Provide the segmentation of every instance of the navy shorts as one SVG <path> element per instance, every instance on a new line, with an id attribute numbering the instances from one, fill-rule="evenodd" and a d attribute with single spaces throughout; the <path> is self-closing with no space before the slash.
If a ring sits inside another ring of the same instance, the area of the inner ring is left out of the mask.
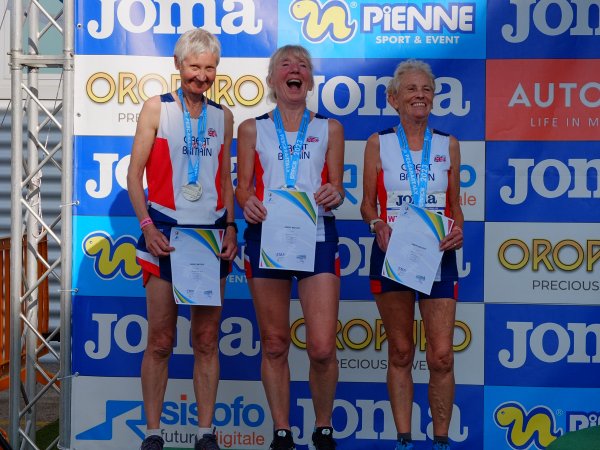
<path id="1" fill-rule="evenodd" d="M 332 217 L 325 217 L 324 223 L 325 229 L 325 241 L 316 243 L 314 270 L 310 272 L 306 271 L 271 269 L 259 268 L 261 224 L 249 224 L 245 231 L 244 236 L 246 243 L 244 253 L 244 261 L 246 277 L 251 278 L 290 279 L 295 278 L 299 280 L 321 273 L 331 273 L 339 277 L 340 275 L 340 264 L 337 232 L 335 228 L 335 219 Z"/>
<path id="2" fill-rule="evenodd" d="M 458 279 L 458 273 L 456 259 L 456 252 L 453 250 L 445 251 L 441 263 L 441 280 L 433 283 L 431 292 L 429 295 L 415 290 L 381 275 L 385 254 L 374 239 L 371 253 L 370 264 L 370 272 L 369 276 L 371 292 L 374 294 L 380 294 L 388 292 L 398 292 L 407 291 L 414 292 L 417 299 L 440 298 L 456 298 L 456 282 Z"/>
<path id="3" fill-rule="evenodd" d="M 144 235 L 142 234 L 138 241 L 136 248 L 136 258 L 138 263 L 142 267 L 143 277 L 143 285 L 145 286 L 151 275 L 156 276 L 172 284 L 171 263 L 170 255 L 162 257 L 156 257 L 149 253 L 147 249 Z M 169 239 L 173 227 L 215 229 L 225 229 L 226 217 L 224 216 L 218 220 L 215 224 L 209 225 L 176 225 L 169 223 L 162 222 L 154 217 L 150 209 L 150 216 L 153 220 L 156 227 L 161 232 Z M 230 261 L 220 259 L 220 277 L 224 278 L 232 271 L 232 265 Z"/>

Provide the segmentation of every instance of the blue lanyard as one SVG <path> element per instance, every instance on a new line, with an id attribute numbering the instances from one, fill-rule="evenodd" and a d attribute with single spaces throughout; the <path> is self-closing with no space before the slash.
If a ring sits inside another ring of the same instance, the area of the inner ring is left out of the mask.
<path id="1" fill-rule="evenodd" d="M 274 122 L 279 141 L 279 145 L 282 152 L 284 166 L 285 186 L 288 188 L 294 188 L 296 184 L 299 162 L 308 126 L 310 114 L 307 108 L 304 111 L 294 147 L 291 156 L 289 149 L 284 127 L 279 109 L 276 107 L 273 113 Z"/>
<path id="2" fill-rule="evenodd" d="M 420 207 L 425 207 L 428 180 L 432 133 L 428 126 L 425 131 L 419 179 L 417 183 L 416 170 L 412 158 L 406 135 L 401 123 L 397 126 L 397 136 L 406 168 L 414 204 Z"/>
<path id="3" fill-rule="evenodd" d="M 197 147 L 200 140 L 204 141 L 207 119 L 206 104 L 203 100 L 202 107 L 202 111 L 198 120 L 197 142 L 193 142 L 193 136 L 191 119 L 191 115 L 187 109 L 184 99 L 183 92 L 180 87 L 177 91 L 182 107 L 185 135 L 189 158 L 188 159 L 188 184 L 196 183 L 198 179 L 200 164 L 200 156 Z"/>

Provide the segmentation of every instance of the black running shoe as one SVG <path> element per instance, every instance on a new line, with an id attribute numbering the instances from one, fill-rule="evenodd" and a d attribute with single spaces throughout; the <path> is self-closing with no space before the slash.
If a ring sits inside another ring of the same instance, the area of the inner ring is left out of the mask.
<path id="1" fill-rule="evenodd" d="M 271 450 L 295 450 L 296 448 L 293 439 L 292 434 L 290 430 L 283 429 L 275 430 L 273 440 L 269 448 Z"/>
<path id="2" fill-rule="evenodd" d="M 333 427 L 317 427 L 312 436 L 312 445 L 308 445 L 310 450 L 335 450 L 337 444 L 333 438 Z"/>
<path id="3" fill-rule="evenodd" d="M 202 438 L 197 441 L 195 445 L 194 450 L 220 450 L 220 447 L 218 446 L 217 439 L 214 429 L 212 433 L 205 433 Z"/>
<path id="4" fill-rule="evenodd" d="M 152 435 L 145 438 L 140 446 L 140 450 L 163 450 L 164 442 L 163 438 L 157 435 Z"/>

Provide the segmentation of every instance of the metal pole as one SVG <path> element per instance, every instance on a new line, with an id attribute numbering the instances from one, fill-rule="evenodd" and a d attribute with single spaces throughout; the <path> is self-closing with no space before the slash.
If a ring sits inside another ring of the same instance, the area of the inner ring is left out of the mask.
<path id="1" fill-rule="evenodd" d="M 26 411 L 25 415 L 27 435 L 35 443 L 37 428 L 37 410 L 36 403 L 32 402 L 37 393 L 37 379 L 36 375 L 37 355 L 36 350 L 38 339 L 29 326 L 23 326 L 26 359 L 25 364 L 26 375 L 24 391 L 26 395 L 25 400 Z M 26 186 L 26 203 L 35 208 L 36 204 L 39 208 L 40 196 L 39 186 L 36 186 L 36 181 L 41 179 L 41 171 L 38 165 L 38 153 L 37 142 L 39 135 L 39 108 L 31 96 L 27 99 L 28 127 L 28 138 L 27 174 L 34 176 Z M 38 276 L 36 251 L 38 247 L 38 220 L 30 213 L 26 213 L 26 236 L 27 250 L 26 272 L 25 276 L 27 289 L 36 283 Z M 39 55 L 38 31 L 39 27 L 39 9 L 33 6 L 28 13 L 29 30 L 28 43 L 28 55 Z M 32 327 L 37 330 L 38 326 L 38 318 L 37 289 L 22 300 L 24 313 Z M 37 98 L 39 95 L 39 67 L 28 67 L 28 88 Z M 31 448 L 29 444 L 25 444 L 26 448 Z"/>
<path id="2" fill-rule="evenodd" d="M 11 285 L 10 341 L 11 361 L 9 372 L 10 379 L 9 386 L 9 439 L 12 446 L 16 448 L 19 441 L 19 424 L 20 374 L 21 370 L 20 311 L 20 299 L 22 283 L 22 262 L 21 237 L 23 232 L 21 199 L 22 195 L 23 156 L 22 151 L 22 129 L 23 123 L 22 116 L 23 104 L 21 92 L 22 77 L 22 67 L 18 59 L 22 52 L 22 31 L 21 20 L 23 16 L 21 0 L 12 1 L 11 18 L 11 48 L 10 53 L 12 109 L 11 116 L 11 187 L 11 259 L 10 263 Z"/>
<path id="3" fill-rule="evenodd" d="M 74 105 L 74 37 L 75 22 L 74 17 L 74 0 L 64 0 L 64 57 L 63 72 L 64 76 L 63 93 L 63 132 L 62 137 L 63 153 L 62 164 L 63 168 L 62 181 L 62 218 L 61 261 L 62 274 L 61 287 L 61 365 L 61 373 L 60 422 L 60 435 L 59 448 L 64 449 L 70 448 L 71 422 L 71 358 L 72 270 L 72 239 L 73 151 Z"/>

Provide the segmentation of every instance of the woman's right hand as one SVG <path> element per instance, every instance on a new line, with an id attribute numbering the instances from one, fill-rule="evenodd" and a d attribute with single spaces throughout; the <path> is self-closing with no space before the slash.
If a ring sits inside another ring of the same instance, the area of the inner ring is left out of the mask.
<path id="1" fill-rule="evenodd" d="M 256 224 L 262 222 L 266 219 L 267 211 L 265 207 L 261 201 L 254 195 L 250 196 L 245 203 L 243 211 L 244 216 L 247 221 L 252 224 Z"/>
<path id="2" fill-rule="evenodd" d="M 159 230 L 158 230 L 154 224 L 149 224 L 142 229 L 146 243 L 146 247 L 149 253 L 156 257 L 161 257 L 168 256 L 169 253 L 175 249 L 169 245 L 169 241 L 165 235 Z"/>
<path id="3" fill-rule="evenodd" d="M 379 247 L 383 252 L 386 252 L 389 242 L 391 235 L 392 230 L 390 226 L 385 222 L 382 221 L 375 223 L 374 227 L 376 240 Z"/>

